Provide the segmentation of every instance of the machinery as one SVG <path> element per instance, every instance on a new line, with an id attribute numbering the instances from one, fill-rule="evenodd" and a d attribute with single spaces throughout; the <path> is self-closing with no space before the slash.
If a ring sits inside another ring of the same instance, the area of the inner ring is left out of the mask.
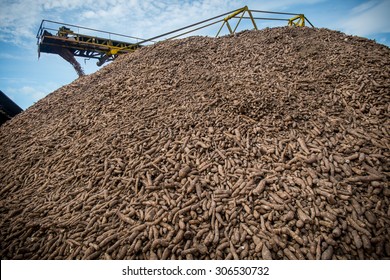
<path id="1" fill-rule="evenodd" d="M 74 57 L 83 57 L 89 59 L 98 59 L 97 65 L 100 66 L 106 62 L 114 60 L 118 55 L 131 52 L 147 44 L 153 43 L 157 40 L 164 38 L 167 40 L 177 38 L 207 27 L 217 24 L 222 24 L 216 36 L 218 37 L 225 26 L 227 27 L 229 34 L 234 34 L 242 20 L 250 20 L 255 30 L 257 30 L 256 20 L 263 20 L 286 21 L 289 26 L 305 26 L 306 22 L 313 27 L 310 21 L 302 14 L 278 12 L 251 10 L 246 6 L 245 7 L 216 16 L 148 39 L 144 39 L 80 26 L 47 20 L 42 20 L 41 24 L 37 33 L 38 57 L 43 53 L 51 53 L 58 54 L 73 65 L 79 76 L 84 74 L 82 68 Z M 292 18 L 259 17 L 254 16 L 260 14 L 290 16 Z M 230 21 L 234 19 L 238 19 L 234 27 L 231 26 Z"/>
<path id="2" fill-rule="evenodd" d="M 23 111 L 19 106 L 15 103 L 6 95 L 0 90 L 0 126 L 4 123 Z"/>
<path id="3" fill-rule="evenodd" d="M 133 39 L 138 40 L 142 40 L 142 39 L 115 33 L 103 31 L 75 25 L 62 23 L 48 20 L 42 20 L 40 27 L 37 34 L 38 43 L 38 57 L 40 57 L 40 53 L 51 53 L 58 54 L 74 66 L 79 75 L 83 74 L 80 66 L 74 58 L 75 56 L 89 59 L 93 58 L 98 60 L 97 65 L 99 66 L 103 65 L 106 61 L 110 61 L 114 59 L 120 54 L 127 53 L 133 51 L 141 46 L 126 41 Z M 84 32 L 89 33 L 95 35 L 85 35 Z M 54 30 L 55 34 L 52 33 Z"/>

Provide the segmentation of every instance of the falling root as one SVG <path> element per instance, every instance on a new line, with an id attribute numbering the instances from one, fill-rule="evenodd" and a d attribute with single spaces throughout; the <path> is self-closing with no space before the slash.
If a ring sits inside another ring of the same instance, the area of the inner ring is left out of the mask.
<path id="1" fill-rule="evenodd" d="M 58 49 L 57 52 L 61 57 L 67 61 L 73 66 L 79 77 L 83 76 L 85 75 L 83 70 L 81 66 L 78 61 L 74 58 L 74 56 L 70 50 L 66 49 Z"/>

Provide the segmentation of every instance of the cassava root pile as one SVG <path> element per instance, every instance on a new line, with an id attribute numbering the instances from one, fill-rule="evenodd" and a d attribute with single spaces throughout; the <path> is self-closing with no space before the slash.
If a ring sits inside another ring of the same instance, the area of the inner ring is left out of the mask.
<path id="1" fill-rule="evenodd" d="M 248 32 L 216 39 L 197 37 L 160 43 L 123 56 L 94 74 L 82 77 L 54 92 L 0 128 L 0 251 L 3 259 L 390 259 L 389 120 L 390 50 L 372 41 L 324 29 L 296 28 L 285 27 Z"/>

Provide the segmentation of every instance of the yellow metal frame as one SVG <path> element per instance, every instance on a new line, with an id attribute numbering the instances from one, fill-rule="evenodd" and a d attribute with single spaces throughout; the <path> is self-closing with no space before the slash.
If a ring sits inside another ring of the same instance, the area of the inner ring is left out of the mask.
<path id="1" fill-rule="evenodd" d="M 287 21 L 289 26 L 305 26 L 306 22 L 310 26 L 314 27 L 310 21 L 302 14 L 253 10 L 249 9 L 247 5 L 243 7 L 181 28 L 147 39 L 143 39 L 84 27 L 47 20 L 43 20 L 37 34 L 38 52 L 38 58 L 41 52 L 52 53 L 58 53 L 58 49 L 66 48 L 72 52 L 74 56 L 98 59 L 98 67 L 108 61 L 114 60 L 118 55 L 129 52 L 132 52 L 146 44 L 153 42 L 157 39 L 165 37 L 165 41 L 177 38 L 200 29 L 208 27 L 215 24 L 222 24 L 217 33 L 216 37 L 220 36 L 221 32 L 225 25 L 231 35 L 235 34 L 242 20 L 250 19 L 253 26 L 254 30 L 258 30 L 255 20 L 278 20 Z M 257 13 L 273 14 L 293 16 L 292 18 L 257 17 Z M 136 39 L 138 43 L 128 43 L 121 40 L 111 40 L 111 35 L 127 38 Z M 94 36 L 84 35 L 79 33 L 80 28 L 81 30 L 103 33 L 103 36 Z M 52 35 L 49 31 L 54 30 L 58 28 L 57 35 Z M 56 28 L 44 27 L 44 22 L 50 26 L 54 25 Z M 238 19 L 235 25 L 230 21 L 233 19 Z M 77 28 L 77 32 L 72 31 L 70 28 Z M 166 36 L 174 36 L 167 38 Z"/>
<path id="2" fill-rule="evenodd" d="M 245 14 L 247 12 L 251 20 L 255 30 L 258 30 L 257 26 L 251 12 L 247 6 L 237 10 L 223 19 L 223 21 L 224 21 L 217 34 L 216 37 L 218 37 L 221 31 L 225 24 L 226 24 L 227 27 L 230 33 L 230 34 L 234 34 L 237 28 Z M 229 25 L 229 20 L 239 15 L 240 13 L 241 15 L 234 29 L 232 29 L 230 23 Z"/>
<path id="3" fill-rule="evenodd" d="M 302 14 L 300 14 L 296 16 L 290 19 L 289 18 L 288 25 L 291 26 L 295 26 L 304 27 L 305 25 L 305 16 Z"/>

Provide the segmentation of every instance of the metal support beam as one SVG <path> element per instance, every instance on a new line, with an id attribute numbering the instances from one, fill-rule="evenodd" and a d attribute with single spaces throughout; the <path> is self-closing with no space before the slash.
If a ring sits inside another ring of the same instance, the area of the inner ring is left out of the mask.
<path id="1" fill-rule="evenodd" d="M 98 65 L 101 66 L 107 61 L 113 60 L 119 55 L 125 53 L 132 52 L 146 44 L 153 43 L 158 39 L 169 36 L 166 40 L 177 38 L 221 22 L 223 22 L 217 33 L 216 38 L 220 35 L 225 24 L 230 34 L 236 33 L 240 24 L 245 20 L 250 19 L 254 29 L 258 30 L 256 20 L 268 20 L 287 21 L 289 26 L 305 26 L 306 22 L 314 27 L 310 21 L 302 14 L 254 10 L 250 10 L 246 5 L 242 8 L 219 15 L 175 30 L 147 39 L 130 36 L 69 24 L 54 21 L 42 20 L 41 24 L 37 33 L 38 55 L 42 52 L 59 54 L 61 49 L 67 49 L 67 53 L 71 53 L 75 56 L 98 59 Z M 291 18 L 258 17 L 253 15 L 257 13 L 264 13 L 274 15 L 284 15 L 295 16 Z M 230 19 L 238 19 L 238 22 L 232 27 Z M 97 36 L 85 35 L 89 33 L 97 33 L 102 35 Z M 127 41 L 136 40 L 137 42 L 131 43 Z M 120 38 L 120 40 L 116 40 L 112 37 Z"/>

